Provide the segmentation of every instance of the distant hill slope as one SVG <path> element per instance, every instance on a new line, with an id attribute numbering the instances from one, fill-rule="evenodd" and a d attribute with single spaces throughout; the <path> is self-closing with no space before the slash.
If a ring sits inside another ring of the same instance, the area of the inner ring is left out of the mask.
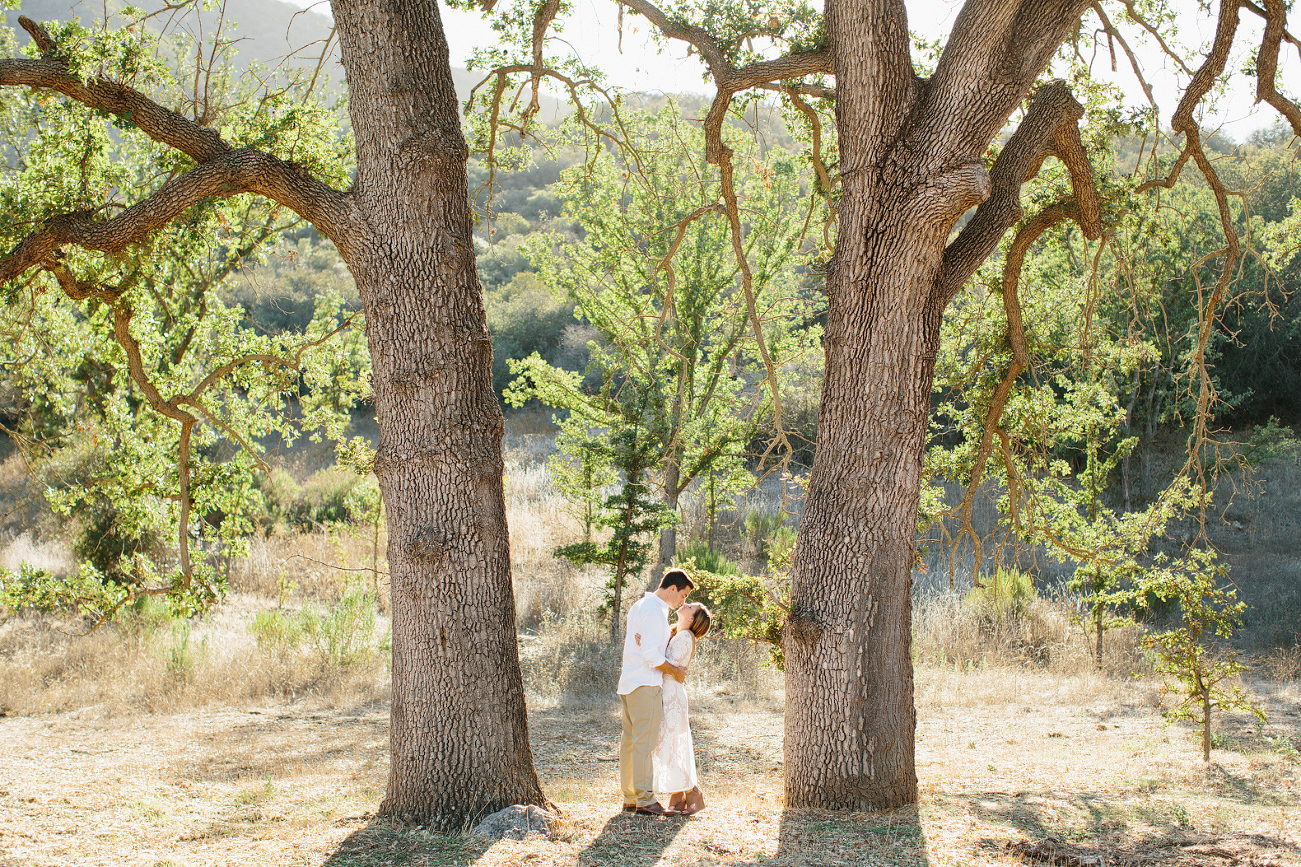
<path id="1" fill-rule="evenodd" d="M 273 70 L 285 65 L 314 65 L 332 30 L 332 22 L 325 16 L 279 0 L 225 0 L 226 20 L 237 24 L 234 36 L 239 39 L 237 62 L 246 66 L 254 60 Z M 106 5 L 112 15 L 129 4 L 120 0 L 29 0 L 22 0 L 20 10 L 5 10 L 5 22 L 17 32 L 20 45 L 29 40 L 16 21 L 20 14 L 38 21 L 67 21 L 75 18 L 87 26 L 99 19 Z M 175 25 L 196 36 L 201 32 L 211 33 L 218 19 L 218 10 L 199 12 L 189 11 Z M 463 103 L 473 86 L 484 76 L 480 73 L 453 67 L 452 72 L 459 100 Z M 332 84 L 342 85 L 344 77 L 338 58 L 338 42 L 333 42 L 327 68 Z M 563 113 L 563 102 L 544 96 L 540 115 L 546 120 Z M 135 0 L 134 5 L 149 11 L 164 8 L 160 0 Z"/>

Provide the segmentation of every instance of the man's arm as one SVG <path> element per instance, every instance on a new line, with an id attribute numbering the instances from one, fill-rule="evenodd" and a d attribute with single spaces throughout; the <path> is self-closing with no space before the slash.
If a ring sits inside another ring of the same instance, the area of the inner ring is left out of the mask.
<path id="1" fill-rule="evenodd" d="M 663 664 L 653 667 L 657 670 L 667 675 L 671 676 L 680 683 L 684 682 L 687 670 L 686 667 L 677 666 L 665 661 Z"/>
<path id="2" fill-rule="evenodd" d="M 634 611 L 630 616 L 627 628 L 633 635 L 637 654 L 645 664 L 654 669 L 663 671 L 662 665 L 666 664 L 667 637 L 661 640 L 660 633 L 666 631 L 654 617 L 648 617 L 646 609 Z M 658 615 L 658 611 L 651 610 L 653 614 Z"/>

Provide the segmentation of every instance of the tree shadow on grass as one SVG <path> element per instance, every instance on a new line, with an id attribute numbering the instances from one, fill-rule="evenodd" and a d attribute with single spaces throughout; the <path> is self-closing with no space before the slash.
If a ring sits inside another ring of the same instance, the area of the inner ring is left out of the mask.
<path id="1" fill-rule="evenodd" d="M 325 861 L 323 867 L 417 867 L 462 867 L 480 857 L 492 845 L 491 841 L 467 835 L 453 836 L 438 834 L 418 827 L 402 825 L 386 819 L 371 816 L 349 821 L 359 821 L 367 823 L 351 833 Z"/>
<path id="2" fill-rule="evenodd" d="M 882 864 L 930 867 L 927 841 L 916 807 L 907 807 L 894 810 L 865 813 L 855 813 L 802 809 L 783 809 L 779 823 L 778 844 L 775 855 L 761 854 L 744 863 L 770 865 L 777 867 L 812 867 L 830 864 Z"/>
<path id="3" fill-rule="evenodd" d="M 976 793 L 965 798 L 967 810 L 980 821 L 989 825 L 1013 828 L 1031 837 L 1067 837 L 1078 838 L 1123 834 L 1130 832 L 1130 821 L 1125 811 L 1117 806 L 1113 797 L 1095 793 L 1062 793 L 1047 791 L 1043 792 L 1010 794 L 1003 792 Z M 1069 812 L 1071 821 L 1062 818 Z M 1176 826 L 1167 819 L 1170 828 Z M 1150 820 L 1159 817 L 1144 817 Z"/>
<path id="4" fill-rule="evenodd" d="M 1027 864 L 1078 867 L 1101 864 L 1157 864 L 1166 862 L 1211 867 L 1243 863 L 1294 863 L 1301 850 L 1291 843 L 1261 834 L 1225 833 L 1200 833 L 1186 826 L 1187 814 L 1180 815 L 1177 807 L 1163 810 L 1117 806 L 1113 796 L 1099 793 L 1062 793 L 1048 791 L 1013 795 L 1001 792 L 978 793 L 965 798 L 971 815 L 994 830 L 1001 826 L 1020 833 L 996 838 L 993 834 L 970 841 L 979 853 L 1010 855 Z M 1134 819 L 1144 828 L 1135 828 Z"/>
<path id="5" fill-rule="evenodd" d="M 1245 805 L 1256 807 L 1289 807 L 1295 802 L 1290 794 L 1279 786 L 1263 786 L 1259 780 L 1254 780 L 1248 777 L 1235 775 L 1218 763 L 1213 762 L 1206 766 L 1207 782 L 1214 786 L 1225 796 Z"/>
<path id="6" fill-rule="evenodd" d="M 596 838 L 578 854 L 577 865 L 607 865 L 611 867 L 646 867 L 658 863 L 673 841 L 689 821 L 686 817 L 657 817 L 621 812 L 608 820 Z"/>

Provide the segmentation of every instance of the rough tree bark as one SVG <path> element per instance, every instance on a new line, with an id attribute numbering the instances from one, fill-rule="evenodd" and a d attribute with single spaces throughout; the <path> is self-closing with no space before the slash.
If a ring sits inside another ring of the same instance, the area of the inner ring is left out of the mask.
<path id="1" fill-rule="evenodd" d="M 204 197 L 256 193 L 286 204 L 332 239 L 354 276 L 366 314 L 380 440 L 375 465 L 388 519 L 393 609 L 393 682 L 390 780 L 381 813 L 451 831 L 461 829 L 485 813 L 515 803 L 545 804 L 531 756 L 517 644 L 503 488 L 502 417 L 491 384 L 491 347 L 472 245 L 466 155 L 440 15 L 434 0 L 337 0 L 333 5 L 350 91 L 350 109 L 357 142 L 357 176 L 352 190 L 335 191 L 294 164 L 251 149 L 231 148 L 215 130 L 160 106 L 130 87 L 105 79 L 78 80 L 40 26 L 23 21 L 45 56 L 36 60 L 0 60 L 0 85 L 50 89 L 137 124 L 146 134 L 189 155 L 196 165 L 129 209 L 104 220 L 83 214 L 52 217 L 0 260 L 0 283 L 37 268 L 53 273 L 71 299 L 114 303 L 115 289 L 82 284 L 61 263 L 59 247 L 68 243 L 112 253 L 138 243 Z M 186 398 L 159 396 L 164 408 L 175 408 Z"/>
<path id="2" fill-rule="evenodd" d="M 897 806 L 917 800 L 910 607 L 918 502 L 934 365 L 943 310 L 956 290 L 1007 229 L 1009 215 L 998 215 L 984 231 L 963 232 L 946 253 L 948 234 L 965 210 L 982 202 L 1005 208 L 981 159 L 991 141 L 1026 94 L 1088 2 L 970 2 L 963 8 L 935 75 L 924 82 L 913 73 L 903 3 L 827 0 L 827 25 L 837 84 L 837 118 L 843 177 L 837 242 L 827 277 L 826 367 L 817 448 L 792 571 L 792 611 L 783 645 L 787 662 L 786 787 L 787 804 L 856 810 Z M 1041 110 L 1049 136 L 1071 110 L 1065 98 Z"/>
<path id="3" fill-rule="evenodd" d="M 393 606 L 393 688 L 389 787 L 380 811 L 453 829 L 468 819 L 512 803 L 544 803 L 531 757 L 518 656 L 503 487 L 502 418 L 491 380 L 492 352 L 473 247 L 464 141 L 441 20 L 434 1 L 355 0 L 333 4 L 349 88 L 349 103 L 357 144 L 356 207 L 371 236 L 364 248 L 346 257 L 365 307 L 379 437 L 375 468 L 387 511 Z"/>

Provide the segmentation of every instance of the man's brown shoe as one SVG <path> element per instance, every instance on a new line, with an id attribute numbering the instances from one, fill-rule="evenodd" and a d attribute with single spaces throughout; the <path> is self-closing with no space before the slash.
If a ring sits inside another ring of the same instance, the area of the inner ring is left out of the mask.
<path id="1" fill-rule="evenodd" d="M 621 807 L 623 811 L 631 812 L 635 812 L 637 810 L 637 806 L 634 802 L 634 804 L 625 804 Z"/>
<path id="2" fill-rule="evenodd" d="M 635 812 L 638 814 L 644 815 L 665 816 L 670 816 L 679 815 L 675 812 L 667 810 L 656 801 L 646 806 L 637 806 Z"/>

